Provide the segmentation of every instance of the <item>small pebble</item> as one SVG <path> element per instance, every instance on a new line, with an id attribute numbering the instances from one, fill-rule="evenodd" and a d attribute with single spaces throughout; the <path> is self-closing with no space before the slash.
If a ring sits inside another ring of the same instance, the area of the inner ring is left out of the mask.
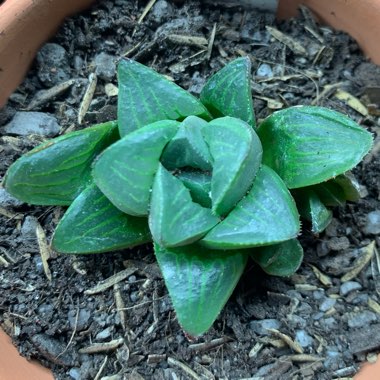
<path id="1" fill-rule="evenodd" d="M 329 351 L 326 352 L 327 358 L 323 363 L 324 367 L 330 370 L 335 370 L 339 368 L 339 362 L 341 361 L 340 358 L 341 354 L 337 351 L 328 350 Z"/>
<path id="2" fill-rule="evenodd" d="M 362 289 L 362 285 L 360 283 L 353 281 L 346 281 L 348 282 L 344 282 L 340 287 L 340 293 L 342 296 L 346 296 L 348 294 L 353 291 Z"/>
<path id="3" fill-rule="evenodd" d="M 321 326 L 327 331 L 331 331 L 335 329 L 337 327 L 337 323 L 335 319 L 333 317 L 329 317 L 327 318 L 321 319 L 320 322 Z"/>
<path id="4" fill-rule="evenodd" d="M 294 314 L 288 314 L 287 317 L 288 325 L 293 328 L 302 328 L 306 327 L 307 323 L 305 319 L 301 317 Z"/>
<path id="5" fill-rule="evenodd" d="M 96 67 L 95 72 L 98 77 L 106 81 L 111 81 L 114 77 L 116 73 L 116 70 L 115 57 L 102 52 L 95 57 L 95 65 Z"/>
<path id="6" fill-rule="evenodd" d="M 313 345 L 314 339 L 304 330 L 297 330 L 295 336 L 295 341 L 305 348 L 310 347 Z"/>
<path id="7" fill-rule="evenodd" d="M 85 309 L 80 309 L 78 315 L 78 319 L 76 319 L 77 311 L 75 310 L 70 310 L 68 313 L 68 319 L 71 330 L 72 329 L 76 328 L 77 331 L 81 331 L 86 329 L 89 325 L 90 323 L 91 313 L 89 310 Z"/>
<path id="8" fill-rule="evenodd" d="M 154 5 L 150 13 L 150 15 L 151 19 L 155 21 L 157 24 L 161 24 L 167 20 L 168 19 L 172 17 L 174 11 L 173 7 L 168 1 L 164 0 L 158 0 Z"/>
<path id="9" fill-rule="evenodd" d="M 48 137 L 53 137 L 59 134 L 60 130 L 60 126 L 58 124 L 57 119 L 53 116 L 49 114 L 40 112 L 23 112 L 19 111 L 21 112 L 17 112 L 11 122 L 6 125 L 4 129 L 7 134 L 23 136 L 34 134 L 40 135 Z"/>
<path id="10" fill-rule="evenodd" d="M 313 292 L 313 296 L 315 300 L 320 300 L 324 298 L 325 297 L 325 293 L 324 290 L 317 290 Z"/>
<path id="11" fill-rule="evenodd" d="M 103 341 L 109 339 L 111 337 L 112 333 L 112 328 L 110 327 L 107 328 L 101 331 L 97 334 L 95 339 L 99 341 Z"/>
<path id="12" fill-rule="evenodd" d="M 372 322 L 373 322 L 377 321 L 377 317 L 375 313 L 367 310 L 364 310 L 366 311 L 348 313 L 348 318 L 347 322 L 349 327 L 354 328 L 358 328 L 362 327 L 367 326 Z"/>
<path id="13" fill-rule="evenodd" d="M 117 96 L 119 91 L 117 87 L 115 85 L 111 83 L 107 83 L 105 86 L 105 92 L 108 97 L 112 97 Z"/>
<path id="14" fill-rule="evenodd" d="M 325 298 L 323 302 L 320 304 L 319 309 L 320 311 L 325 312 L 334 307 L 335 303 L 336 303 L 336 299 L 335 299 L 328 297 L 326 298 Z"/>
<path id="15" fill-rule="evenodd" d="M 273 77 L 273 73 L 272 69 L 270 65 L 264 63 L 260 65 L 256 73 L 257 76 L 262 77 L 268 78 Z"/>
<path id="16" fill-rule="evenodd" d="M 357 294 L 359 295 L 355 295 L 350 301 L 351 304 L 356 305 L 361 305 L 365 306 L 369 304 L 368 303 L 369 298 L 368 294 Z"/>
<path id="17" fill-rule="evenodd" d="M 46 315 L 51 313 L 52 311 L 53 313 L 54 306 L 51 304 L 48 303 L 44 303 L 40 305 L 37 310 L 40 315 Z"/>
<path id="18" fill-rule="evenodd" d="M 68 59 L 68 55 L 65 49 L 61 46 L 55 43 L 47 43 L 42 47 L 38 53 L 36 58 L 38 71 L 38 77 L 41 82 L 47 87 L 51 87 L 58 84 L 70 79 L 70 65 Z"/>
<path id="19" fill-rule="evenodd" d="M 258 321 L 253 321 L 250 323 L 250 327 L 259 335 L 270 335 L 270 332 L 266 331 L 269 329 L 278 329 L 281 327 L 281 323 L 276 319 L 266 319 Z"/>
<path id="20" fill-rule="evenodd" d="M 35 256 L 34 259 L 35 266 L 37 273 L 42 274 L 44 272 L 43 265 L 42 261 L 40 256 Z"/>
<path id="21" fill-rule="evenodd" d="M 24 221 L 21 228 L 21 234 L 25 240 L 37 239 L 36 238 L 37 218 L 31 216 L 27 216 Z"/>
<path id="22" fill-rule="evenodd" d="M 139 297 L 138 292 L 133 292 L 130 294 L 130 298 L 131 302 L 135 302 L 138 301 Z"/>
<path id="23" fill-rule="evenodd" d="M 74 367 L 69 370 L 69 375 L 72 379 L 77 380 L 81 380 L 80 371 L 80 369 Z"/>
<path id="24" fill-rule="evenodd" d="M 23 203 L 16 198 L 14 197 L 10 194 L 3 188 L 0 187 L 0 206 L 5 208 L 12 207 L 18 207 L 22 205 Z"/>
<path id="25" fill-rule="evenodd" d="M 347 237 L 343 236 L 344 237 L 333 237 L 327 242 L 328 248 L 329 248 L 334 251 L 338 251 L 347 249 L 350 245 L 350 243 Z"/>
<path id="26" fill-rule="evenodd" d="M 366 223 L 363 229 L 364 234 L 380 234 L 380 210 L 376 210 L 367 214 L 366 219 Z"/>

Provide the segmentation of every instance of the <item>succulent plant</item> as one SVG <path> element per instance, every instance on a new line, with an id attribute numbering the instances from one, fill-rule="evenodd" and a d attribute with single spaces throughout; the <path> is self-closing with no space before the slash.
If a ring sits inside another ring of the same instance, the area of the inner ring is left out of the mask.
<path id="1" fill-rule="evenodd" d="M 269 274 L 287 277 L 297 270 L 303 258 L 303 250 L 297 238 L 300 232 L 300 215 L 311 222 L 313 232 L 321 232 L 331 220 L 331 211 L 326 207 L 358 199 L 358 186 L 347 171 L 359 163 L 372 145 L 372 135 L 344 115 L 321 107 L 299 106 L 275 112 L 256 127 L 251 95 L 250 62 L 248 58 L 240 58 L 231 62 L 209 79 L 198 99 L 154 71 L 132 60 L 121 60 L 118 69 L 119 83 L 118 120 L 66 134 L 43 144 L 23 156 L 9 168 L 4 182 L 8 191 L 19 199 L 32 204 L 69 206 L 53 236 L 52 247 L 60 253 L 77 254 L 112 251 L 153 241 L 155 253 L 180 323 L 185 331 L 192 336 L 200 335 L 209 329 L 233 291 L 250 257 Z"/>

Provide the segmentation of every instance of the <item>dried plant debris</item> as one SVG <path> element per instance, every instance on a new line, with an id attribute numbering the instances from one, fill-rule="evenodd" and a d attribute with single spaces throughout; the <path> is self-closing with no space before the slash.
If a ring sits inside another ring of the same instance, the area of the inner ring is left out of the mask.
<path id="1" fill-rule="evenodd" d="M 366 195 L 357 204 L 349 203 L 334 210 L 334 223 L 316 239 L 310 231 L 311 227 L 304 222 L 305 262 L 291 280 L 268 277 L 251 265 L 211 331 L 198 341 L 189 341 L 182 332 L 172 308 L 150 246 L 108 254 L 78 257 L 54 256 L 48 245 L 57 222 L 58 208 L 45 208 L 16 203 L 0 192 L 0 323 L 12 336 L 23 355 L 37 359 L 52 368 L 57 379 L 217 379 L 270 378 L 322 380 L 353 377 L 362 362 L 373 357 L 367 355 L 380 350 L 380 281 L 378 223 L 376 216 L 380 211 L 379 68 L 364 59 L 356 44 L 347 35 L 317 25 L 306 8 L 300 20 L 276 22 L 273 15 L 240 9 L 224 9 L 196 1 L 171 2 L 167 0 L 132 2 L 103 0 L 86 12 L 67 20 L 50 43 L 51 54 L 62 52 L 66 67 L 50 67 L 45 61 L 36 61 L 26 79 L 0 114 L 0 181 L 13 160 L 40 143 L 46 136 L 19 136 L 6 134 L 3 127 L 10 122 L 17 111 L 36 111 L 52 114 L 58 121 L 62 133 L 115 118 L 117 106 L 117 86 L 115 62 L 119 57 L 126 56 L 152 67 L 197 96 L 208 77 L 238 55 L 249 55 L 252 63 L 252 91 L 256 116 L 261 120 L 276 110 L 297 104 L 326 106 L 347 114 L 374 133 L 375 141 L 372 151 L 354 173 Z M 65 79 L 53 84 L 48 80 L 50 73 L 63 69 Z M 41 228 L 37 236 L 35 220 Z"/>

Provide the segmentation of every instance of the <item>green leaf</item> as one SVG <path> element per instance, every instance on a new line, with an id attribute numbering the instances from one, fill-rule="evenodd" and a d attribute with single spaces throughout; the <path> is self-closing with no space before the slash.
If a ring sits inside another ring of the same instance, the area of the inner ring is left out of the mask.
<path id="1" fill-rule="evenodd" d="M 309 188 L 305 189 L 298 189 L 293 193 L 296 200 L 299 212 L 302 217 L 312 223 L 312 232 L 317 233 L 322 232 L 330 223 L 332 219 L 332 212 L 326 208 L 323 202 L 321 201 L 316 192 Z"/>
<path id="2" fill-rule="evenodd" d="M 28 203 L 40 205 L 69 205 L 84 189 L 91 181 L 91 165 L 95 157 L 110 144 L 118 139 L 117 122 L 109 122 L 67 134 L 46 142 L 19 158 L 9 169 L 4 180 L 4 185 L 8 192 L 17 198 Z"/>
<path id="3" fill-rule="evenodd" d="M 202 133 L 203 128 L 208 125 L 206 121 L 195 116 L 188 116 L 181 124 L 177 133 L 165 148 L 161 160 L 162 163 L 167 169 L 172 170 L 178 168 L 187 167 L 187 166 L 204 170 L 211 170 L 212 168 L 210 152 L 204 140 Z"/>
<path id="4" fill-rule="evenodd" d="M 168 120 L 165 120 L 150 124 L 131 133 L 107 149 L 99 158 L 94 167 L 93 174 L 95 182 L 100 189 L 115 206 L 125 213 L 136 216 L 143 216 L 148 215 L 148 209 L 154 176 L 158 167 L 160 157 L 165 146 L 177 132 L 180 123 L 175 121 Z"/>
<path id="5" fill-rule="evenodd" d="M 298 106 L 275 112 L 270 116 L 259 126 L 258 133 L 263 146 L 263 163 L 269 166 L 277 172 L 290 189 L 308 186 L 322 182 L 341 174 L 357 165 L 372 146 L 372 135 L 349 118 L 337 112 L 320 107 Z"/>
<path id="6" fill-rule="evenodd" d="M 209 146 L 214 163 L 213 168 L 211 189 L 212 209 L 217 215 L 226 215 L 249 190 L 260 166 L 262 155 L 262 147 L 259 138 L 250 126 L 242 120 L 230 117 L 225 117 L 211 121 L 204 130 L 204 134 L 206 142 Z"/>
<path id="7" fill-rule="evenodd" d="M 303 248 L 296 238 L 277 244 L 264 247 L 256 248 L 250 254 L 252 258 L 267 274 L 277 276 L 291 276 L 297 271 L 301 264 L 303 259 Z"/>
<path id="8" fill-rule="evenodd" d="M 58 225 L 55 231 L 53 238 L 52 245 L 55 250 L 62 253 L 81 254 L 112 251 L 124 248 L 128 248 L 151 241 L 151 237 L 148 226 L 147 219 L 130 216 L 123 213 L 112 204 L 94 184 L 90 184 L 74 201 L 68 209 Z"/>
<path id="9" fill-rule="evenodd" d="M 218 218 L 212 215 L 211 210 L 200 206 L 199 204 L 193 202 L 189 191 L 180 180 L 171 174 L 160 164 L 155 177 L 152 192 L 149 219 L 149 224 L 153 239 L 161 245 L 167 247 L 173 247 L 192 243 L 202 237 L 213 227 L 219 222 Z"/>
<path id="10" fill-rule="evenodd" d="M 312 186 L 311 185 L 311 189 L 315 191 L 322 203 L 326 206 L 344 206 L 346 201 L 344 192 L 342 188 L 336 183 L 334 179 Z"/>
<path id="11" fill-rule="evenodd" d="M 251 190 L 237 205 L 224 220 L 215 227 L 201 240 L 201 244 L 209 248 L 216 249 L 231 249 L 246 248 L 273 244 L 295 238 L 299 232 L 300 226 L 298 213 L 294 201 L 282 180 L 274 171 L 263 165 L 260 169 L 256 177 Z"/>
<path id="12" fill-rule="evenodd" d="M 200 95 L 201 101 L 210 111 L 214 117 L 229 116 L 238 118 L 246 122 L 253 127 L 255 126 L 255 121 L 251 91 L 251 65 L 249 57 L 242 57 L 234 60 L 212 76 L 207 82 Z"/>
<path id="13" fill-rule="evenodd" d="M 204 207 L 211 208 L 212 202 L 210 197 L 211 191 L 211 174 L 203 172 L 187 171 L 183 171 L 176 175 L 182 182 L 190 191 L 193 201 L 199 204 Z"/>
<path id="14" fill-rule="evenodd" d="M 199 116 L 208 120 L 212 117 L 201 102 L 183 89 L 151 69 L 132 60 L 128 59 L 124 59 L 119 62 L 118 71 L 119 88 L 118 103 L 118 110 L 119 130 L 122 137 L 141 127 L 154 122 L 166 119 L 175 120 L 182 119 L 189 115 Z"/>
<path id="15" fill-rule="evenodd" d="M 155 253 L 180 324 L 188 334 L 195 337 L 201 335 L 210 328 L 232 293 L 245 268 L 248 254 L 237 251 L 230 252 L 208 250 L 197 245 L 193 245 L 179 248 L 164 248 L 155 243 Z"/>
<path id="16" fill-rule="evenodd" d="M 345 199 L 349 201 L 358 201 L 361 197 L 360 189 L 360 185 L 355 177 L 352 173 L 348 172 L 343 174 L 336 177 L 336 178 L 332 180 L 337 183 L 342 189 L 343 190 Z"/>

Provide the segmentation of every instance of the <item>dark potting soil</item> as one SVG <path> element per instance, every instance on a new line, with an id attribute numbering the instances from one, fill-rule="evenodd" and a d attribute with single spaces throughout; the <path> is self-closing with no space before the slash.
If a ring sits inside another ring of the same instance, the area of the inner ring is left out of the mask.
<path id="1" fill-rule="evenodd" d="M 380 203 L 379 196 L 380 168 L 379 114 L 380 68 L 366 61 L 355 42 L 346 35 L 315 24 L 306 9 L 300 19 L 277 23 L 271 15 L 238 9 L 226 10 L 192 1 L 175 4 L 159 0 L 140 22 L 146 2 L 116 0 L 101 2 L 85 13 L 67 20 L 53 39 L 41 49 L 26 79 L 0 113 L 0 180 L 13 161 L 48 137 L 116 118 L 116 87 L 115 61 L 122 56 L 131 57 L 155 69 L 197 95 L 208 77 L 230 60 L 241 55 L 249 55 L 252 61 L 252 90 L 257 118 L 262 119 L 276 109 L 299 104 L 314 104 L 326 106 L 348 114 L 376 137 L 373 150 L 354 171 L 362 186 L 363 199 L 334 209 L 334 221 L 323 234 L 313 236 L 304 222 L 302 240 L 306 259 L 296 275 L 285 279 L 269 277 L 250 263 L 236 290 L 210 331 L 196 341 L 189 341 L 179 326 L 150 245 L 114 253 L 72 257 L 50 253 L 49 270 L 44 269 L 40 252 L 50 252 L 46 245 L 64 209 L 59 207 L 36 207 L 19 202 L 0 189 L 0 324 L 11 336 L 22 355 L 36 359 L 52 369 L 57 379 L 240 379 L 244 378 L 287 379 L 328 379 L 353 376 L 362 361 L 374 359 L 372 353 L 380 349 L 380 259 L 376 250 L 380 243 Z M 97 75 L 96 90 L 82 125 L 78 125 L 77 118 L 91 72 Z M 11 123 L 21 110 L 28 133 Z M 42 129 L 40 119 L 50 115 L 48 127 Z M 95 285 L 108 280 L 106 288 L 94 290 Z M 343 282 L 342 277 L 352 272 L 352 280 Z M 209 45 L 215 25 L 215 41 Z M 276 329 L 281 333 L 269 332 L 268 328 Z M 33 110 L 44 114 L 30 114 Z"/>

